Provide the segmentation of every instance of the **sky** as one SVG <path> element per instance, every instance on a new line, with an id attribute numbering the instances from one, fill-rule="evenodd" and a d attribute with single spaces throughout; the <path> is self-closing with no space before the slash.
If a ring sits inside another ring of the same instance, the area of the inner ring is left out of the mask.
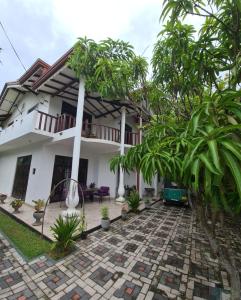
<path id="1" fill-rule="evenodd" d="M 162 29 L 162 25 L 159 21 L 162 8 L 162 0 L 50 0 L 0 0 L 0 19 L 7 32 L 25 67 L 29 68 L 37 58 L 41 58 L 48 63 L 52 64 L 71 47 L 76 42 L 78 37 L 86 36 L 97 41 L 109 37 L 116 39 L 122 39 L 131 43 L 135 48 L 136 53 L 143 55 L 150 59 L 154 43 L 157 39 L 157 35 Z M 0 29 L 0 47 L 2 50 L 0 53 L 0 91 L 6 81 L 16 81 L 25 71 L 17 59 L 1 28 Z M 189 21 L 198 27 L 200 23 L 196 18 Z"/>

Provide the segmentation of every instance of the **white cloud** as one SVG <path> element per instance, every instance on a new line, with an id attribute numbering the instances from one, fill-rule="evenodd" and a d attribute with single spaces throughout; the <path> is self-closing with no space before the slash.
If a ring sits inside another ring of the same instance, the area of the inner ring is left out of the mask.
<path id="1" fill-rule="evenodd" d="M 13 43 L 24 63 L 28 67 L 39 57 L 51 64 L 56 60 L 75 43 L 78 37 L 85 36 L 98 40 L 110 37 L 115 39 L 119 38 L 128 41 L 135 47 L 136 51 L 140 54 L 147 48 L 144 55 L 151 58 L 152 47 L 156 39 L 157 34 L 161 31 L 161 25 L 159 19 L 161 13 L 163 0 L 10 0 L 0 0 L 1 8 L 0 15 L 0 19 L 4 24 Z M 0 60 L 2 60 L 2 65 L 0 65 L 0 89 L 6 81 L 11 81 L 16 79 L 23 74 L 23 70 L 1 30 L 0 33 L 0 47 L 4 48 L 0 56 Z M 188 21 L 199 27 L 201 21 L 197 18 L 192 18 Z"/>
<path id="2" fill-rule="evenodd" d="M 74 40 L 80 36 L 86 36 L 98 40 L 108 37 L 117 38 L 121 36 L 123 32 L 127 32 L 130 28 L 133 18 L 143 13 L 147 9 L 152 8 L 156 13 L 157 20 L 161 10 L 161 0 L 104 0 L 100 1 L 96 0 L 90 0 L 86 1 L 80 0 L 71 0 L 67 1 L 63 0 L 53 0 L 53 13 L 56 23 L 61 30 L 64 30 L 69 33 L 71 39 Z M 139 27 L 138 30 L 142 30 Z"/>

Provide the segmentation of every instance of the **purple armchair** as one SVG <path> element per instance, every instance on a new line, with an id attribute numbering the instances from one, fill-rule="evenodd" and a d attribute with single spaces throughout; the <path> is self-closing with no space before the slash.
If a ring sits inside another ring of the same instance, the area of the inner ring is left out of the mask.
<path id="1" fill-rule="evenodd" d="M 101 186 L 98 190 L 98 191 L 94 193 L 94 197 L 95 196 L 99 198 L 99 202 L 100 200 L 102 203 L 103 197 L 109 196 L 109 200 L 110 198 L 110 191 L 109 193 L 110 188 L 106 186 Z"/>

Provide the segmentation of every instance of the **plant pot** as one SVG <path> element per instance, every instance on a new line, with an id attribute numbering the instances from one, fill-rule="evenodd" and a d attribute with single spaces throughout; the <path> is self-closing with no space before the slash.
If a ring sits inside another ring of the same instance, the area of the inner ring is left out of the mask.
<path id="1" fill-rule="evenodd" d="M 146 209 L 150 209 L 151 208 L 151 204 L 149 203 L 145 203 L 145 207 Z"/>
<path id="2" fill-rule="evenodd" d="M 81 232 L 80 237 L 82 240 L 88 239 L 87 238 L 87 232 L 83 231 L 85 232 Z"/>
<path id="3" fill-rule="evenodd" d="M 44 214 L 44 212 L 43 211 L 37 212 L 35 211 L 33 214 L 34 219 L 35 217 L 35 222 L 33 224 L 34 226 L 38 226 L 42 225 L 42 223 L 41 219 L 43 218 Z"/>
<path id="4" fill-rule="evenodd" d="M 110 223 L 110 219 L 101 219 L 101 225 L 103 229 L 107 231 L 108 229 L 109 231 Z"/>
<path id="5" fill-rule="evenodd" d="M 0 200 L 1 204 L 2 204 L 6 203 L 4 202 L 7 197 L 7 195 L 1 194 L 0 195 Z"/>
<path id="6" fill-rule="evenodd" d="M 127 212 L 122 212 L 121 215 L 122 220 L 127 220 Z"/>
<path id="7" fill-rule="evenodd" d="M 19 208 L 21 207 L 14 207 L 14 212 L 13 213 L 15 214 L 20 213 Z"/>

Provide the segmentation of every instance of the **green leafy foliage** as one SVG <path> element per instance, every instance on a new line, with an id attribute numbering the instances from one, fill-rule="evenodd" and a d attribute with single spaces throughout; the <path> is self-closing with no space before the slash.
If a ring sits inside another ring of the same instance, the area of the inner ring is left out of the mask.
<path id="1" fill-rule="evenodd" d="M 35 211 L 38 212 L 42 211 L 45 205 L 45 201 L 43 199 L 39 199 L 37 200 L 33 200 L 34 206 Z"/>
<path id="2" fill-rule="evenodd" d="M 103 220 L 105 220 L 109 219 L 109 208 L 106 206 L 102 206 L 101 209 L 101 215 Z"/>
<path id="3" fill-rule="evenodd" d="M 130 149 L 126 155 L 115 157 L 111 162 L 111 169 L 113 170 L 120 165 L 127 171 L 140 170 L 145 180 L 150 183 L 153 177 L 157 174 L 173 180 L 182 184 L 196 192 L 203 194 L 206 201 L 217 209 L 226 211 L 239 213 L 241 209 L 241 192 L 240 188 L 241 162 L 241 126 L 239 114 L 234 113 L 233 107 L 240 107 L 240 91 L 233 93 L 231 100 L 229 91 L 224 91 L 222 94 L 218 93 L 206 97 L 193 113 L 191 119 L 186 121 L 174 122 L 170 122 L 164 125 L 159 123 L 155 120 L 145 128 L 145 136 L 142 144 Z M 236 195 L 236 199 L 229 199 L 229 194 Z M 235 125 L 230 124 L 230 115 L 234 121 Z"/>
<path id="4" fill-rule="evenodd" d="M 14 199 L 11 203 L 12 208 L 17 209 L 21 207 L 24 203 L 24 201 L 20 199 Z"/>
<path id="5" fill-rule="evenodd" d="M 129 197 L 127 197 L 127 200 L 126 200 L 131 211 L 135 213 L 139 212 L 138 211 L 138 210 L 140 203 L 141 200 L 139 195 L 137 191 L 133 191 L 131 192 Z"/>
<path id="6" fill-rule="evenodd" d="M 52 250 L 57 253 L 64 254 L 68 253 L 74 245 L 74 241 L 77 236 L 77 232 L 79 227 L 80 222 L 78 217 L 77 216 L 67 217 L 69 218 L 64 218 L 60 216 L 56 219 L 56 223 L 50 228 L 53 234 L 55 241 Z"/>
<path id="7" fill-rule="evenodd" d="M 79 225 L 80 223 L 79 230 L 80 228 L 80 233 L 84 233 L 87 229 L 87 223 L 85 214 L 81 214 L 80 217 L 80 221 Z"/>
<path id="8" fill-rule="evenodd" d="M 81 76 L 84 77 L 87 91 L 97 91 L 102 97 L 111 98 L 118 100 L 127 100 L 133 97 L 132 92 L 136 89 L 140 88 L 146 82 L 147 68 L 148 66 L 146 60 L 142 57 L 135 55 L 133 48 L 130 44 L 120 40 L 113 40 L 109 38 L 98 43 L 93 40 L 85 38 L 80 38 L 76 44 L 68 63 L 71 68 L 76 72 L 77 76 Z M 138 103 L 141 99 L 135 99 Z"/>

